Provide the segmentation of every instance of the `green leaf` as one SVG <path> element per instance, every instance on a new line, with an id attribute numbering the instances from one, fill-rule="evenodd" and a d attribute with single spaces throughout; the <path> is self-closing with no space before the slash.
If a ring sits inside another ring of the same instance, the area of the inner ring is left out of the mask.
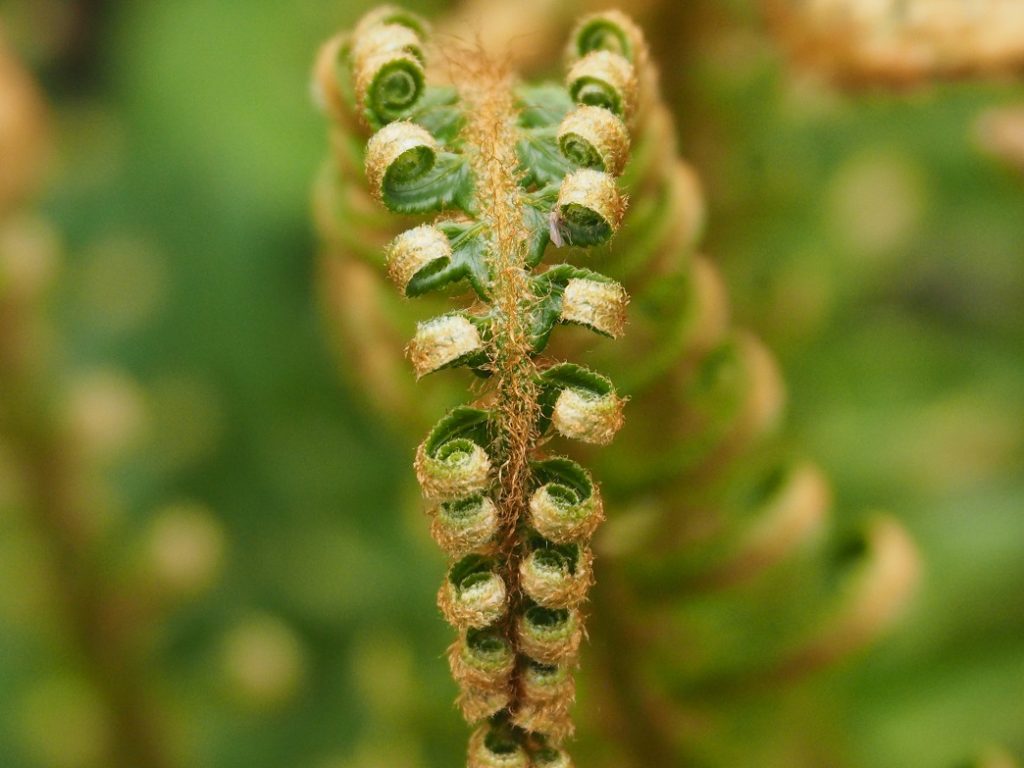
<path id="1" fill-rule="evenodd" d="M 436 458 L 445 445 L 456 440 L 467 440 L 485 448 L 490 442 L 490 412 L 466 406 L 460 406 L 453 409 L 440 420 L 431 431 L 424 444 L 424 449 L 429 456 Z"/>
<path id="2" fill-rule="evenodd" d="M 575 278 L 592 280 L 598 282 L 615 283 L 615 281 L 595 271 L 566 264 L 560 264 L 531 279 L 534 300 L 532 310 L 531 333 L 534 351 L 539 354 L 547 345 L 555 325 L 559 323 L 562 309 L 562 297 L 566 286 L 570 280 Z"/>
<path id="3" fill-rule="evenodd" d="M 457 589 L 462 590 L 489 579 L 495 567 L 495 561 L 491 558 L 476 554 L 470 554 L 455 563 L 449 570 L 448 579 Z"/>
<path id="4" fill-rule="evenodd" d="M 518 98 L 520 110 L 519 125 L 527 129 L 558 126 L 570 110 L 575 106 L 567 91 L 563 86 L 553 83 L 546 83 L 541 85 L 520 87 L 518 91 Z"/>
<path id="5" fill-rule="evenodd" d="M 440 142 L 449 146 L 457 142 L 460 133 L 465 123 L 465 118 L 459 103 L 457 91 L 452 87 L 429 86 L 418 104 L 408 115 L 408 119 L 423 126 Z"/>
<path id="6" fill-rule="evenodd" d="M 474 223 L 450 222 L 441 222 L 436 226 L 443 231 L 451 243 L 452 253 L 450 258 L 435 260 L 415 274 L 406 287 L 406 295 L 410 297 L 418 296 L 457 284 L 464 279 L 468 281 L 481 300 L 489 299 L 491 278 L 487 265 L 486 257 L 488 245 L 482 226 Z"/>
<path id="7" fill-rule="evenodd" d="M 557 127 L 546 127 L 524 130 L 517 145 L 522 183 L 528 187 L 560 183 L 562 179 L 573 167 L 563 154 L 557 143 Z"/>
<path id="8" fill-rule="evenodd" d="M 531 195 L 526 197 L 522 210 L 524 224 L 528 233 L 528 250 L 526 258 L 526 265 L 531 268 L 537 266 L 543 259 L 545 251 L 550 240 L 550 216 L 552 196 L 550 201 L 544 196 Z M 557 196 L 557 187 L 553 193 Z"/>
<path id="9" fill-rule="evenodd" d="M 463 156 L 448 152 L 440 152 L 429 169 L 412 177 L 403 177 L 390 171 L 385 176 L 382 192 L 383 199 L 388 208 L 397 213 L 418 214 L 437 212 L 453 207 L 469 212 L 472 208 L 472 178 L 467 159 Z"/>
<path id="10" fill-rule="evenodd" d="M 555 457 L 531 463 L 532 476 L 537 487 L 547 484 L 553 484 L 561 487 L 567 492 L 565 499 L 573 504 L 578 504 L 590 499 L 594 492 L 594 487 L 590 475 L 580 464 L 565 457 Z"/>
<path id="11" fill-rule="evenodd" d="M 573 42 L 577 55 L 581 57 L 592 51 L 604 50 L 620 54 L 632 62 L 635 54 L 632 41 L 627 31 L 606 16 L 600 15 L 592 18 L 578 29 Z"/>

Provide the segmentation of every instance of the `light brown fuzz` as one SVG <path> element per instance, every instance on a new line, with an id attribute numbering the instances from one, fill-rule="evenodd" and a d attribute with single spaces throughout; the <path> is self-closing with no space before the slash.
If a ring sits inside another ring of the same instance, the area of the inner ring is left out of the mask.
<path id="1" fill-rule="evenodd" d="M 625 329 L 626 319 L 626 309 L 629 299 L 628 295 L 623 287 L 617 283 L 593 280 L 584 278 L 574 278 L 569 280 L 563 293 L 562 306 L 560 318 L 563 322 L 574 323 L 584 325 L 613 338 L 621 336 Z"/>

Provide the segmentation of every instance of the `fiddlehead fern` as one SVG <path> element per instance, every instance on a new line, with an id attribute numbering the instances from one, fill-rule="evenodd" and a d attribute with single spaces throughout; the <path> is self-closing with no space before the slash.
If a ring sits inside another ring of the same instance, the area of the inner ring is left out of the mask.
<path id="1" fill-rule="evenodd" d="M 771 355 L 753 335 L 729 327 L 727 297 L 712 264 L 693 252 L 703 225 L 703 203 L 695 174 L 677 155 L 673 127 L 638 27 L 618 12 L 584 18 L 569 41 L 569 87 L 596 104 L 576 104 L 566 88 L 551 85 L 521 86 L 516 149 L 527 237 L 522 264 L 531 271 L 551 245 L 584 245 L 618 229 L 610 244 L 590 251 L 584 268 L 573 261 L 530 276 L 538 303 L 528 331 L 532 352 L 584 362 L 547 365 L 528 381 L 537 432 L 575 438 L 567 453 L 588 463 L 603 485 L 599 496 L 588 471 L 570 458 L 532 458 L 520 517 L 540 539 L 527 539 L 515 576 L 524 596 L 517 629 L 519 649 L 540 665 L 524 668 L 537 701 L 569 684 L 545 670 L 576 652 L 583 628 L 574 596 L 590 580 L 591 552 L 573 547 L 597 532 L 593 549 L 601 555 L 592 632 L 602 640 L 589 674 L 597 677 L 591 718 L 622 749 L 586 755 L 590 764 L 663 765 L 694 756 L 693 742 L 707 741 L 673 727 L 690 706 L 704 706 L 703 691 L 735 691 L 732 681 L 751 680 L 750 691 L 802 676 L 870 642 L 892 620 L 910 590 L 917 567 L 912 545 L 896 523 L 881 517 L 837 570 L 827 552 L 812 558 L 832 500 L 820 470 L 773 447 L 771 437 L 784 403 L 784 387 Z M 385 412 L 406 424 L 418 424 L 428 410 L 455 407 L 442 432 L 467 441 L 450 449 L 472 465 L 473 444 L 490 460 L 498 422 L 485 414 L 502 397 L 493 362 L 478 357 L 501 331 L 492 312 L 453 310 L 433 287 L 456 294 L 459 282 L 491 307 L 498 297 L 486 259 L 487 241 L 470 207 L 429 225 L 414 217 L 404 223 L 442 231 L 401 235 L 394 221 L 378 215 L 358 180 L 361 136 L 351 106 L 347 115 L 332 114 L 334 156 L 318 184 L 317 219 L 330 251 L 323 264 L 328 303 L 360 375 Z M 712 593 L 727 609 L 745 600 L 725 588 L 771 580 L 773 570 L 793 561 L 810 576 L 778 601 L 780 611 L 804 604 L 822 581 L 840 597 L 817 600 L 813 623 L 793 621 L 787 637 L 754 663 L 709 649 L 707 670 L 679 662 L 679 644 L 691 641 L 697 619 L 686 610 L 687 598 Z M 461 364 L 488 381 L 485 397 L 466 414 L 461 392 L 440 382 L 424 395 L 413 389 L 400 352 L 415 320 L 392 288 L 381 284 L 381 248 L 393 282 L 432 307 L 448 328 L 429 349 L 441 349 L 431 370 Z M 432 526 L 436 540 L 455 558 L 501 551 L 502 500 L 464 488 L 465 500 L 438 503 Z M 531 757 L 519 749 L 514 722 L 503 720 L 471 742 L 477 765 L 514 765 Z M 326 45 L 316 76 L 326 104 L 340 102 L 335 58 L 342 45 Z M 624 329 L 627 292 L 632 296 L 628 343 L 589 345 L 580 331 L 552 334 L 556 326 L 575 326 L 616 338 Z M 423 105 L 442 102 L 428 90 L 414 112 L 451 133 L 466 118 L 450 111 L 435 119 Z M 475 713 L 502 698 L 499 685 L 461 701 Z M 440 456 L 445 439 L 435 427 L 419 455 Z M 628 78 L 616 77 L 618 65 L 593 66 L 618 54 L 633 68 Z M 493 584 L 494 561 L 476 562 L 479 584 Z M 599 532 L 604 516 L 602 495 L 617 512 Z M 630 216 L 621 219 L 621 189 L 629 192 Z M 528 713 L 529 720 L 558 711 L 548 704 Z M 619 172 L 614 197 L 603 173 Z M 886 606 L 876 611 L 881 583 L 887 584 Z M 591 453 L 586 444 L 603 445 L 617 432 L 613 446 Z M 621 419 L 625 397 L 633 398 L 628 421 Z M 406 237 L 423 242 L 422 251 L 409 251 Z M 594 370 L 614 373 L 616 387 Z M 723 701 L 708 693 L 709 708 Z"/>
<path id="2" fill-rule="evenodd" d="M 354 109 L 373 133 L 365 150 L 365 172 L 374 197 L 393 212 L 403 214 L 442 213 L 442 218 L 400 233 L 386 249 L 389 276 L 407 298 L 467 282 L 475 299 L 470 306 L 420 322 L 407 351 L 418 378 L 447 368 L 468 367 L 488 383 L 475 406 L 457 406 L 441 419 L 417 450 L 415 472 L 430 507 L 433 535 L 453 561 L 437 597 L 443 615 L 461 633 L 449 652 L 450 668 L 461 689 L 459 705 L 470 723 L 486 722 L 470 744 L 470 766 L 569 764 L 559 745 L 574 732 L 569 710 L 575 695 L 574 670 L 584 622 L 579 610 L 593 579 L 589 540 L 602 516 L 598 491 L 588 474 L 572 460 L 545 457 L 540 449 L 549 432 L 593 444 L 607 444 L 622 425 L 622 401 L 608 378 L 574 364 L 551 365 L 541 359 L 558 324 L 578 325 L 612 338 L 623 334 L 628 296 L 621 285 L 600 273 L 568 264 L 540 268 L 549 244 L 586 247 L 606 244 L 621 225 L 626 205 L 616 180 L 626 164 L 629 142 L 627 123 L 635 112 L 639 88 L 632 63 L 617 52 L 594 51 L 573 64 L 565 89 L 523 87 L 481 51 L 462 51 L 453 89 L 422 85 L 424 24 L 394 24 L 402 12 L 383 10 L 364 19 L 350 37 L 328 48 L 337 58 L 338 75 L 355 89 Z"/>

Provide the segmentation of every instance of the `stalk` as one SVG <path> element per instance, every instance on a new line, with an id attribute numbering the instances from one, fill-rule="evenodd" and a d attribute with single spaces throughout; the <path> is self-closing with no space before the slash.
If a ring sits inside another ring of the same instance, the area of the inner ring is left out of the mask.
<path id="1" fill-rule="evenodd" d="M 425 22 L 399 9 L 385 7 L 366 16 L 350 36 L 341 35 L 326 44 L 315 68 L 324 106 L 342 133 L 360 121 L 372 132 L 365 154 L 366 174 L 375 198 L 397 214 L 442 213 L 442 217 L 399 234 L 386 249 L 389 275 L 407 298 L 464 285 L 476 301 L 420 323 L 407 351 L 417 377 L 465 366 L 485 382 L 483 395 L 472 405 L 456 407 L 437 423 L 418 450 L 414 467 L 432 518 L 431 533 L 453 561 L 438 596 L 439 608 L 460 634 L 448 653 L 463 716 L 478 727 L 470 741 L 469 768 L 572 765 L 562 745 L 573 733 L 574 672 L 584 626 L 580 607 L 592 581 L 590 538 L 603 518 L 601 499 L 588 472 L 570 459 L 546 456 L 540 448 L 556 436 L 598 444 L 608 444 L 621 425 L 623 400 L 606 377 L 571 363 L 537 363 L 558 325 L 578 325 L 614 339 L 624 331 L 627 296 L 620 284 L 596 272 L 566 263 L 541 268 L 548 252 L 569 245 L 584 247 L 605 244 L 619 226 L 626 206 L 616 181 L 628 159 L 629 129 L 639 90 L 631 61 L 612 50 L 582 51 L 574 60 L 564 87 L 523 85 L 480 50 L 449 52 L 455 87 L 426 85 L 427 35 Z M 338 153 L 338 169 L 349 165 L 344 153 Z"/>

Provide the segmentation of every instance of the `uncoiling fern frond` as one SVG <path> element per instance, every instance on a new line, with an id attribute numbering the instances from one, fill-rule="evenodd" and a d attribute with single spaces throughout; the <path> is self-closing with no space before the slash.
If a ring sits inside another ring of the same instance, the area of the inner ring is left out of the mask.
<path id="1" fill-rule="evenodd" d="M 816 609 L 759 658 L 713 664 L 703 672 L 679 661 L 689 617 L 673 609 L 688 597 L 748 582 L 814 545 L 831 504 L 827 484 L 816 467 L 790 458 L 770 441 L 784 402 L 783 385 L 770 354 L 753 335 L 730 328 L 724 288 L 711 262 L 693 252 L 703 226 L 703 202 L 695 174 L 677 155 L 672 118 L 658 94 L 657 76 L 640 29 L 619 12 L 584 17 L 570 38 L 568 91 L 558 85 L 512 86 L 470 52 L 457 55 L 454 89 L 421 87 L 407 112 L 389 124 L 354 84 L 378 82 L 360 70 L 357 37 L 375 24 L 402 19 L 405 13 L 389 9 L 325 45 L 317 62 L 314 85 L 332 120 L 332 156 L 316 185 L 316 216 L 328 250 L 322 264 L 326 306 L 354 371 L 384 412 L 403 425 L 422 424 L 425 414 L 453 408 L 421 447 L 416 461 L 422 485 L 437 502 L 431 525 L 436 541 L 457 560 L 440 595 L 447 616 L 468 629 L 450 655 L 454 676 L 487 695 L 463 695 L 468 717 L 499 711 L 490 745 L 537 745 L 525 732 L 540 730 L 551 744 L 569 733 L 560 703 L 541 730 L 520 701 L 567 701 L 572 683 L 552 663 L 575 656 L 583 629 L 574 606 L 592 577 L 588 540 L 602 516 L 602 502 L 581 461 L 593 467 L 613 516 L 594 541 L 602 573 L 593 591 L 596 662 L 587 674 L 598 679 L 593 713 L 616 745 L 590 757 L 591 764 L 662 765 L 693 754 L 694 735 L 678 725 L 700 692 L 754 688 L 799 677 L 868 643 L 898 615 L 917 574 L 915 549 L 897 522 L 878 517 L 837 556 L 800 557 L 811 577 L 787 599 Z M 462 150 L 466 135 L 480 136 L 479 116 L 466 108 L 484 101 L 517 109 L 489 153 L 504 145 L 506 195 L 521 200 L 517 280 L 526 285 L 527 301 L 501 303 L 509 287 L 488 258 L 491 233 L 473 206 L 480 192 L 473 164 Z M 464 388 L 439 384 L 422 394 L 406 371 L 403 334 L 427 304 L 437 316 L 419 324 L 408 351 L 417 375 L 465 365 L 490 382 L 476 408 L 458 406 Z M 614 444 L 597 452 L 569 445 L 570 458 L 508 463 L 507 455 L 536 450 L 540 435 L 552 432 L 604 445 L 622 425 Z M 547 248 L 604 243 L 618 224 L 622 203 L 616 186 L 629 193 L 631 211 L 608 246 L 568 251 L 568 262 L 534 274 Z M 549 337 L 556 324 L 582 325 L 614 337 L 621 332 L 626 290 L 632 298 L 625 342 L 594 346 L 572 329 Z M 478 309 L 455 310 L 429 292 L 470 290 Z M 361 179 L 364 160 L 373 190 L 406 219 L 381 215 Z M 444 205 L 463 212 L 426 225 L 417 214 Z M 425 67 L 420 53 L 408 48 L 396 55 L 406 67 Z M 524 328 L 503 325 L 501 306 L 528 319 Z M 546 348 L 547 355 L 588 365 L 525 362 Z M 521 588 L 532 602 L 509 614 L 506 606 Z M 385 271 L 406 296 L 422 298 L 406 303 L 382 280 Z M 510 503 L 529 523 L 529 530 L 509 522 Z M 485 98 L 465 81 L 480 86 L 481 70 L 491 78 Z M 359 113 L 376 132 L 367 151 Z M 526 493 L 508 493 L 507 476 L 520 472 L 514 486 Z M 630 418 L 622 423 L 621 402 L 631 398 Z M 409 74 L 402 83 L 425 83 L 421 74 Z M 484 754 L 486 741 L 474 740 L 474 754 Z M 501 436 L 511 427 L 522 444 Z M 488 548 L 497 529 L 500 546 Z"/>
<path id="2" fill-rule="evenodd" d="M 416 454 L 416 473 L 434 521 L 432 532 L 453 561 L 437 600 L 446 618 L 461 633 L 449 653 L 452 672 L 461 687 L 460 706 L 468 722 L 487 722 L 471 741 L 470 766 L 569 764 L 559 745 L 574 731 L 569 710 L 575 694 L 573 675 L 583 624 L 580 608 L 592 580 L 590 538 L 603 515 L 599 493 L 587 470 L 568 458 L 546 456 L 541 447 L 551 433 L 593 444 L 608 444 L 621 425 L 623 400 L 605 376 L 573 363 L 552 364 L 542 357 L 557 325 L 576 325 L 613 339 L 623 334 L 628 297 L 621 284 L 596 271 L 567 263 L 540 268 L 549 244 L 588 247 L 606 244 L 619 227 L 627 204 L 616 181 L 626 162 L 639 87 L 633 62 L 619 51 L 580 51 L 563 87 L 523 85 L 481 50 L 460 50 L 452 87 L 425 85 L 425 24 L 405 12 L 387 8 L 364 17 L 354 32 L 328 47 L 329 66 L 336 69 L 343 95 L 332 103 L 345 111 L 345 88 L 356 116 L 374 132 L 366 146 L 365 170 L 373 195 L 391 211 L 403 214 L 443 213 L 439 219 L 410 228 L 395 237 L 386 249 L 389 276 L 407 298 L 466 284 L 472 291 L 470 304 L 419 323 L 407 351 L 417 377 L 454 367 L 468 367 L 488 384 L 475 405 L 455 407 L 432 429 Z"/>

